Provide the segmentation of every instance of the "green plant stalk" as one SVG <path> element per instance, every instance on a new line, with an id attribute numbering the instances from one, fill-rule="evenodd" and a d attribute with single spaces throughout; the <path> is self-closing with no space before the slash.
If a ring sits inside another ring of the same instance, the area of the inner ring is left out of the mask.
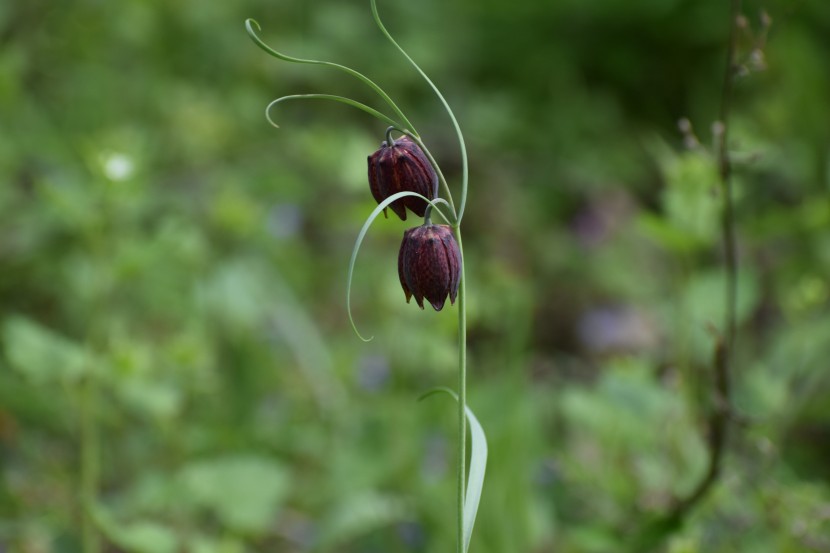
<path id="1" fill-rule="evenodd" d="M 259 25 L 252 19 L 246 20 L 246 30 L 258 46 L 275 57 L 290 62 L 330 66 L 354 76 L 369 86 L 388 104 L 399 119 L 400 123 L 370 107 L 348 98 L 324 94 L 295 95 L 279 98 L 266 107 L 266 117 L 272 125 L 277 126 L 269 116 L 270 108 L 277 103 L 286 100 L 315 98 L 337 101 L 357 108 L 391 125 L 386 138 L 391 139 L 390 131 L 394 129 L 407 135 L 415 141 L 425 154 L 439 176 L 439 182 L 446 194 L 446 199 L 438 197 L 437 187 L 433 194 L 435 198 L 430 200 L 421 196 L 429 205 L 425 218 L 426 225 L 430 223 L 431 210 L 435 207 L 445 220 L 450 221 L 435 204 L 444 202 L 452 213 L 452 226 L 461 258 L 458 299 L 458 336 L 459 348 L 458 417 L 459 431 L 457 476 L 458 482 L 457 513 L 458 553 L 464 553 L 469 541 L 465 536 L 466 466 L 467 415 L 466 408 L 466 295 L 465 268 L 460 226 L 466 204 L 468 177 L 468 163 L 465 142 L 457 120 L 443 95 L 425 73 L 391 36 L 380 19 L 375 0 L 371 0 L 372 13 L 376 23 L 388 40 L 395 46 L 431 87 L 447 111 L 457 135 L 461 152 L 462 168 L 461 202 L 457 212 L 447 181 L 436 161 L 421 139 L 419 134 L 404 114 L 385 92 L 371 80 L 351 68 L 334 63 L 296 58 L 277 52 L 265 44 L 256 34 L 254 26 L 259 30 Z M 372 213 L 359 234 L 350 262 L 347 290 L 347 310 L 352 327 L 362 340 L 367 341 L 357 330 L 351 313 L 350 302 L 350 289 L 355 259 L 362 240 L 372 222 L 384 208 L 399 197 L 412 195 L 420 196 L 411 192 L 399 192 L 383 201 Z M 477 509 L 478 497 L 476 497 L 474 509 Z M 473 511 L 470 528 L 475 516 Z"/>
<path id="2" fill-rule="evenodd" d="M 414 140 L 425 154 L 438 175 L 440 183 L 447 197 L 448 202 L 456 221 L 460 221 L 458 213 L 457 213 L 450 189 L 447 181 L 437 162 L 430 151 L 423 142 L 419 135 L 404 132 Z M 456 233 L 457 239 L 460 233 Z"/>
<path id="3" fill-rule="evenodd" d="M 466 462 L 466 296 L 465 292 L 466 284 L 466 275 L 460 224 L 456 224 L 453 229 L 459 249 L 461 262 L 461 275 L 458 293 L 458 337 L 459 357 L 458 380 L 458 421 L 459 429 L 457 485 L 458 489 L 457 504 L 457 522 L 458 542 L 457 549 L 458 553 L 464 553 L 464 517 Z"/>
<path id="4" fill-rule="evenodd" d="M 420 67 L 394 39 L 381 21 L 377 8 L 376 0 L 371 0 L 371 7 L 373 16 L 377 25 L 381 31 L 386 37 L 413 67 L 422 77 L 432 89 L 445 109 L 451 121 L 457 135 L 459 144 L 462 164 L 462 177 L 460 206 L 457 215 L 457 223 L 462 220 L 466 205 L 468 182 L 468 160 L 465 142 L 463 136 L 460 126 L 450 106 L 438 88 Z M 412 131 L 417 134 L 410 123 L 406 121 Z M 405 116 L 401 113 L 400 114 L 405 121 Z M 398 106 L 393 106 L 393 110 L 397 107 Z"/>
<path id="5" fill-rule="evenodd" d="M 93 517 L 93 510 L 99 484 L 100 467 L 99 462 L 100 443 L 96 426 L 97 392 L 93 378 L 90 378 L 81 383 L 80 396 L 80 480 L 80 492 L 82 519 L 81 533 L 83 553 L 99 553 L 101 549 L 100 539 L 96 529 Z"/>

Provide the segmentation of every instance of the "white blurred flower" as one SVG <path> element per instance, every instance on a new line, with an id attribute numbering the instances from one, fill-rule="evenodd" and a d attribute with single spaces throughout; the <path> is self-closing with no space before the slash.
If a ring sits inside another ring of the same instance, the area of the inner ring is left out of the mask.
<path id="1" fill-rule="evenodd" d="M 130 157 L 124 154 L 118 153 L 113 153 L 105 156 L 103 160 L 103 167 L 105 175 L 111 180 L 116 181 L 122 181 L 127 179 L 134 173 L 134 163 Z"/>

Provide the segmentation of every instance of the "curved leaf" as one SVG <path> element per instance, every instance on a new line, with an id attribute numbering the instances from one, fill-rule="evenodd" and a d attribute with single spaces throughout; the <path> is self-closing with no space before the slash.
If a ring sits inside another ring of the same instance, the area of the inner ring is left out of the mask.
<path id="1" fill-rule="evenodd" d="M 485 434 L 481 425 L 471 409 L 465 405 L 465 413 L 470 426 L 471 448 L 469 469 L 463 512 L 463 533 L 464 553 L 468 551 L 480 501 L 485 475 L 488 452 L 488 448 Z M 449 388 L 439 387 L 427 392 L 418 399 L 421 400 L 437 393 L 446 393 L 458 401 L 458 395 Z"/>
<path id="2" fill-rule="evenodd" d="M 432 205 L 434 211 L 438 213 L 445 221 L 450 222 L 446 215 L 441 211 L 437 204 L 442 203 L 447 204 L 446 200 L 439 198 L 435 200 L 431 200 L 420 194 L 409 191 L 401 191 L 387 198 L 376 207 L 369 216 L 360 231 L 354 245 L 349 265 L 347 283 L 347 296 L 346 301 L 348 317 L 354 331 L 361 340 L 368 342 L 374 337 L 364 338 L 357 329 L 352 315 L 350 297 L 351 286 L 354 268 L 358 252 L 364 238 L 373 222 L 381 212 L 396 200 L 409 196 L 414 196 L 423 200 Z"/>
<path id="3" fill-rule="evenodd" d="M 355 107 L 397 128 L 398 124 L 394 120 L 371 107 L 349 98 L 335 95 L 325 94 L 298 94 L 296 95 L 289 95 L 278 98 L 269 103 L 265 111 L 266 118 L 270 124 L 277 128 L 280 128 L 273 120 L 270 115 L 271 108 L 277 104 L 283 101 L 302 99 L 320 99 L 336 101 Z"/>
<path id="4" fill-rule="evenodd" d="M 404 122 L 407 127 L 414 130 L 414 128 L 404 114 L 383 89 L 370 79 L 361 73 L 344 65 L 326 61 L 298 58 L 286 55 L 275 50 L 266 44 L 256 33 L 254 27 L 255 25 L 257 30 L 262 30 L 257 21 L 249 18 L 245 22 L 246 31 L 252 39 L 262 50 L 275 57 L 284 61 L 302 64 L 322 65 L 336 68 L 353 76 L 364 83 L 377 93 L 392 109 L 399 118 Z"/>
<path id="5" fill-rule="evenodd" d="M 463 513 L 464 545 L 464 552 L 468 551 L 479 505 L 484 481 L 488 452 L 487 440 L 482 427 L 472 411 L 465 406 L 466 415 L 470 426 L 471 448 L 465 500 Z"/>

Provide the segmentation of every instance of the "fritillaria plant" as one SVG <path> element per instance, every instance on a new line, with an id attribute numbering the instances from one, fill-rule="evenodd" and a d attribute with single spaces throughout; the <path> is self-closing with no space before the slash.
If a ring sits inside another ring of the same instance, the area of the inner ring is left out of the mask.
<path id="1" fill-rule="evenodd" d="M 266 119 L 276 127 L 270 113 L 275 105 L 289 100 L 312 99 L 336 101 L 361 110 L 386 124 L 386 138 L 379 150 L 368 156 L 368 172 L 369 188 L 378 205 L 371 213 L 358 234 L 349 264 L 346 305 L 349 319 L 358 337 L 368 342 L 356 328 L 350 306 L 350 290 L 354 267 L 360 246 L 370 227 L 380 213 L 390 209 L 404 221 L 408 210 L 424 220 L 423 224 L 405 231 L 398 257 L 399 277 L 407 303 L 414 296 L 422 310 L 425 298 L 436 311 L 443 310 L 447 297 L 458 310 L 458 386 L 456 391 L 444 387 L 429 391 L 422 398 L 437 392 L 445 392 L 456 398 L 458 406 L 457 553 L 468 551 L 483 484 L 487 455 L 486 439 L 478 421 L 466 404 L 466 318 L 464 257 L 462 248 L 461 225 L 467 200 L 468 166 L 466 148 L 460 127 L 449 105 L 437 87 L 388 32 L 379 16 L 375 0 L 370 0 L 372 15 L 379 29 L 430 86 L 446 110 L 458 138 L 462 164 L 459 204 L 457 208 L 445 176 L 413 124 L 387 93 L 368 77 L 346 66 L 331 62 L 290 57 L 273 49 L 257 36 L 260 26 L 252 18 L 246 21 L 247 32 L 257 45 L 269 54 L 283 61 L 332 67 L 355 77 L 375 92 L 392 113 L 388 114 L 350 98 L 328 94 L 304 94 L 283 96 L 270 103 L 266 109 Z M 467 420 L 470 424 L 471 448 L 469 475 L 466 466 Z M 446 224 L 432 224 L 432 217 L 436 214 Z"/>

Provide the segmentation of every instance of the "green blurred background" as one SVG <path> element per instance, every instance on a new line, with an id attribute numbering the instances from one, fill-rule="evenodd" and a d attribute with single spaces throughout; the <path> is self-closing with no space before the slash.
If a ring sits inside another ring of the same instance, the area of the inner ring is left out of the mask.
<path id="1" fill-rule="evenodd" d="M 280 131 L 265 122 L 264 105 L 280 95 L 313 92 L 340 94 L 383 107 L 362 84 L 327 68 L 286 64 L 265 55 L 244 34 L 244 18 L 257 18 L 266 41 L 288 54 L 345 62 L 378 81 L 412 118 L 457 191 L 461 163 L 451 126 L 439 103 L 372 24 L 368 1 L 4 0 L 0 13 L 0 552 L 81 552 L 83 539 L 107 552 L 440 552 L 454 548 L 455 407 L 447 400 L 414 401 L 426 388 L 455 384 L 455 310 L 422 311 L 405 303 L 395 269 L 401 233 L 416 221 L 378 220 L 360 254 L 351 299 L 359 326 L 376 339 L 365 345 L 351 332 L 345 310 L 345 280 L 352 242 L 373 205 L 366 178 L 366 158 L 383 139 L 384 125 L 344 105 L 315 102 L 285 104 L 275 111 Z M 380 10 L 393 34 L 444 91 L 466 133 L 471 159 L 470 201 L 465 222 L 469 302 L 469 401 L 489 435 L 490 463 L 472 549 L 478 553 L 625 552 L 644 527 L 696 484 L 706 468 L 705 423 L 711 404 L 711 324 L 722 326 L 724 281 L 718 233 L 718 194 L 710 128 L 718 113 L 728 21 L 726 0 L 422 0 L 380 0 Z M 740 42 L 747 73 L 738 79 L 731 124 L 740 248 L 739 346 L 734 399 L 748 421 L 733 433 L 719 486 L 660 547 L 671 552 L 830 552 L 830 314 L 827 309 L 830 240 L 830 4 L 825 0 L 751 0 L 743 12 L 756 35 L 762 8 L 774 18 L 763 57 L 754 53 L 749 28 Z M 688 116 L 703 146 L 690 149 L 676 123 Z M 95 523 L 84 531 L 84 511 Z"/>

